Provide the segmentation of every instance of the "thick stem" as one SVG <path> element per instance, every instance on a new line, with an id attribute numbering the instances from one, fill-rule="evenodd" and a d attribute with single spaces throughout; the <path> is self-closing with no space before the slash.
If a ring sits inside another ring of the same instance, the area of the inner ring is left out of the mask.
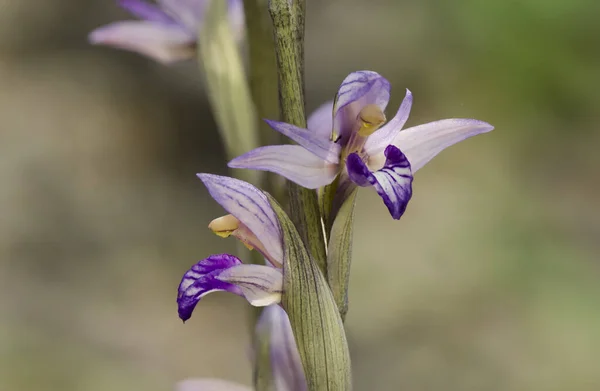
<path id="1" fill-rule="evenodd" d="M 305 0 L 269 0 L 269 10 L 273 23 L 279 82 L 279 97 L 282 116 L 283 121 L 301 127 L 306 127 L 304 92 L 304 38 Z M 322 271 L 326 276 L 326 259 L 325 246 L 316 192 L 310 189 L 303 188 L 293 183 L 289 183 L 288 190 L 290 205 L 290 217 L 297 228 L 306 246 Z"/>

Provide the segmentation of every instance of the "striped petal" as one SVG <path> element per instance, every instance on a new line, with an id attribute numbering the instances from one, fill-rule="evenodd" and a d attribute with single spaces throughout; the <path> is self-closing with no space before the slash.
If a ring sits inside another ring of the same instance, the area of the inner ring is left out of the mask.
<path id="1" fill-rule="evenodd" d="M 288 123 L 268 120 L 264 121 L 275 130 L 290 138 L 311 152 L 316 156 L 332 164 L 338 164 L 341 151 L 340 145 L 333 142 L 328 138 L 322 137 L 315 131 L 298 127 Z"/>
<path id="2" fill-rule="evenodd" d="M 179 286 L 177 299 L 179 316 L 184 322 L 190 318 L 197 304 L 204 295 L 218 291 L 226 291 L 246 298 L 254 306 L 264 306 L 279 302 L 281 298 L 283 276 L 280 269 L 259 265 L 246 265 L 233 255 L 225 254 L 215 254 L 195 264 L 184 275 Z"/>
<path id="3" fill-rule="evenodd" d="M 350 179 L 359 186 L 374 186 L 378 194 L 380 195 L 393 218 L 398 220 L 402 216 L 412 195 L 412 182 L 413 178 L 410 164 L 406 157 L 397 147 L 390 145 L 385 149 L 384 153 L 386 160 L 383 167 L 372 173 L 359 155 L 355 153 L 349 155 L 347 159 L 346 165 Z"/>
<path id="4" fill-rule="evenodd" d="M 294 182 L 304 187 L 314 189 L 330 184 L 335 178 L 338 172 L 338 165 L 330 163 L 318 157 L 301 146 L 289 145 L 281 145 L 277 146 L 272 146 L 260 147 L 234 159 L 227 164 L 232 168 L 241 168 L 268 171 L 281 175 Z"/>
<path id="5" fill-rule="evenodd" d="M 365 154 L 372 156 L 383 152 L 386 147 L 391 144 L 403 127 L 409 116 L 412 105 L 413 99 L 412 93 L 407 88 L 405 97 L 395 116 L 386 124 L 367 138 L 364 147 Z"/>
<path id="6" fill-rule="evenodd" d="M 277 218 L 265 194 L 260 190 L 248 183 L 240 180 L 228 177 L 209 174 L 197 174 L 203 182 L 211 195 L 222 207 L 245 225 L 263 245 L 265 251 L 279 264 L 283 264 L 283 240 Z"/>
<path id="7" fill-rule="evenodd" d="M 491 131 L 495 128 L 488 123 L 482 121 L 471 119 L 446 119 L 409 128 L 400 132 L 393 141 L 392 144 L 401 149 L 410 163 L 413 173 L 421 168 L 441 151 L 450 146 L 468 138 L 479 134 Z"/>
<path id="8" fill-rule="evenodd" d="M 371 71 L 359 71 L 352 73 L 345 78 L 338 91 L 334 107 L 334 127 L 336 134 L 342 137 L 342 143 L 346 140 L 352 130 L 357 117 L 364 106 L 371 104 L 377 105 L 384 112 L 390 97 L 390 84 L 387 79 L 375 72 Z"/>
<path id="9" fill-rule="evenodd" d="M 89 36 L 89 41 L 94 44 L 101 44 L 135 52 L 149 57 L 163 63 L 170 63 L 181 60 L 192 58 L 195 52 L 194 45 L 195 37 L 191 36 L 183 30 L 177 25 L 159 23 L 144 21 L 126 21 L 122 22 L 118 22 L 101 27 L 91 32 Z"/>

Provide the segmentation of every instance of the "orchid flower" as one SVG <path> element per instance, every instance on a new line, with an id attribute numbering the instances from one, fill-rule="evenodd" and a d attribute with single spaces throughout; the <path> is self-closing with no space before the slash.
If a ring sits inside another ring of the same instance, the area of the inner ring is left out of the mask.
<path id="1" fill-rule="evenodd" d="M 205 11 L 210 0 L 157 0 L 157 4 L 152 4 L 144 0 L 119 0 L 119 5 L 124 9 L 141 20 L 135 21 L 121 21 L 98 28 L 90 33 L 89 38 L 91 43 L 111 46 L 139 53 L 162 63 L 172 63 L 178 61 L 194 58 L 197 36 L 200 29 Z M 229 9 L 229 19 L 238 41 L 243 37 L 244 27 L 244 13 L 242 0 L 227 0 Z"/>
<path id="2" fill-rule="evenodd" d="M 387 124 L 384 112 L 390 97 L 390 82 L 374 71 L 357 71 L 346 77 L 339 88 L 335 101 L 324 104 L 307 119 L 307 130 L 287 123 L 266 120 L 270 126 L 299 144 L 293 145 L 265 146 L 251 151 L 230 161 L 229 167 L 270 171 L 279 174 L 304 187 L 315 189 L 330 184 L 340 175 L 339 189 L 344 189 L 345 194 L 356 186 L 375 188 L 394 219 L 399 219 L 403 214 L 412 195 L 413 175 L 442 150 L 469 137 L 492 130 L 493 126 L 485 122 L 472 119 L 446 119 L 417 126 L 402 130 L 412 106 L 412 95 L 409 89 L 395 116 Z"/>
<path id="3" fill-rule="evenodd" d="M 255 187 L 243 181 L 227 177 L 208 174 L 198 174 L 213 198 L 230 214 L 214 220 L 208 225 L 211 230 L 222 237 L 233 236 L 250 248 L 256 249 L 265 257 L 266 265 L 243 264 L 241 260 L 231 254 L 220 254 L 212 255 L 194 264 L 184 275 L 179 286 L 177 299 L 179 316 L 183 321 L 188 320 L 200 299 L 207 294 L 218 291 L 226 291 L 244 297 L 254 306 L 266 306 L 280 302 L 282 290 L 283 239 L 278 220 L 265 194 Z"/>
<path id="4" fill-rule="evenodd" d="M 289 320 L 285 311 L 279 305 L 272 305 L 265 308 L 260 317 L 256 327 L 256 333 L 267 338 L 269 346 L 269 358 L 271 363 L 272 381 L 275 391 L 307 391 L 306 383 L 300 357 Z M 252 391 L 250 387 L 227 381 L 216 379 L 201 378 L 199 379 L 190 379 L 180 382 L 177 387 L 177 391 Z"/>

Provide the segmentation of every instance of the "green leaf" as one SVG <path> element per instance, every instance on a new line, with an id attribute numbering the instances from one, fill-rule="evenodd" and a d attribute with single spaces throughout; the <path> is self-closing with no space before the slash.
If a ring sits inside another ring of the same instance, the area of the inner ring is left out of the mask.
<path id="1" fill-rule="evenodd" d="M 348 309 L 348 288 L 352 254 L 352 247 L 354 214 L 356 195 L 359 188 L 355 188 L 344 202 L 338 212 L 332 227 L 328 247 L 328 258 L 327 262 L 328 274 L 328 282 L 331 289 L 342 319 L 344 320 Z"/>
<path id="2" fill-rule="evenodd" d="M 309 255 L 296 229 L 289 218 L 273 198 L 269 196 L 272 207 L 278 216 L 284 240 L 284 275 L 282 304 L 289 317 L 302 361 L 309 391 L 340 391 L 351 390 L 351 372 L 349 352 L 343 324 L 332 294 L 320 269 Z"/>
<path id="3" fill-rule="evenodd" d="M 259 142 L 256 113 L 244 69 L 242 58 L 229 21 L 226 1 L 210 1 L 203 25 L 199 32 L 198 39 L 198 59 L 204 70 L 209 98 L 218 127 L 223 139 L 228 156 L 232 158 L 249 151 L 259 146 Z M 258 175 L 255 171 L 245 170 L 243 174 L 245 180 L 257 179 Z"/>
<path id="4" fill-rule="evenodd" d="M 325 229 L 325 236 L 328 238 L 330 235 L 333 221 L 331 220 L 336 217 L 331 215 L 332 210 L 335 196 L 338 187 L 339 181 L 340 176 L 338 175 L 331 184 L 321 187 L 318 191 L 318 200 L 320 213 L 323 220 L 323 224 Z"/>

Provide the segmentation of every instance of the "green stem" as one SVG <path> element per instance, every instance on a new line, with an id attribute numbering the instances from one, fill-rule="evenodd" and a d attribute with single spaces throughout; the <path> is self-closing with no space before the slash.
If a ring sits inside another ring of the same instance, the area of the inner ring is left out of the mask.
<path id="1" fill-rule="evenodd" d="M 253 100 L 257 113 L 260 144 L 264 146 L 269 145 L 280 144 L 284 141 L 282 135 L 270 128 L 262 119 L 279 119 L 279 107 L 277 83 L 277 66 L 275 52 L 273 44 L 273 32 L 267 9 L 268 0 L 247 0 L 244 4 L 249 50 L 249 82 Z M 284 181 L 276 174 L 265 172 L 262 177 L 261 188 L 272 194 L 280 202 L 285 203 Z"/>
<path id="2" fill-rule="evenodd" d="M 269 0 L 269 10 L 273 23 L 275 42 L 275 49 L 277 61 L 279 81 L 279 97 L 282 116 L 283 121 L 301 127 L 306 127 L 304 91 L 304 38 L 305 0 Z M 300 235 L 322 272 L 326 275 L 326 257 L 323 233 L 316 192 L 310 189 L 303 188 L 290 182 L 288 186 L 288 190 L 290 205 L 290 216 Z"/>
<path id="3" fill-rule="evenodd" d="M 279 115 L 279 105 L 276 78 L 277 73 L 275 52 L 272 39 L 273 33 L 267 10 L 267 0 L 245 0 L 244 5 L 249 51 L 249 71 L 248 76 L 251 94 L 258 120 L 257 126 L 260 144 L 264 146 L 281 143 L 279 133 L 270 128 L 262 119 L 276 119 Z M 270 343 L 270 335 L 256 332 L 253 328 L 260 316 L 262 308 L 252 307 L 250 323 L 252 327 L 255 351 L 254 360 L 253 381 L 255 391 L 272 391 L 274 387 L 269 349 Z M 283 202 L 283 184 L 275 174 L 267 173 L 261 173 L 260 187 L 271 194 L 277 199 Z M 264 264 L 264 259 L 258 251 L 251 251 L 251 261 L 255 264 Z"/>

